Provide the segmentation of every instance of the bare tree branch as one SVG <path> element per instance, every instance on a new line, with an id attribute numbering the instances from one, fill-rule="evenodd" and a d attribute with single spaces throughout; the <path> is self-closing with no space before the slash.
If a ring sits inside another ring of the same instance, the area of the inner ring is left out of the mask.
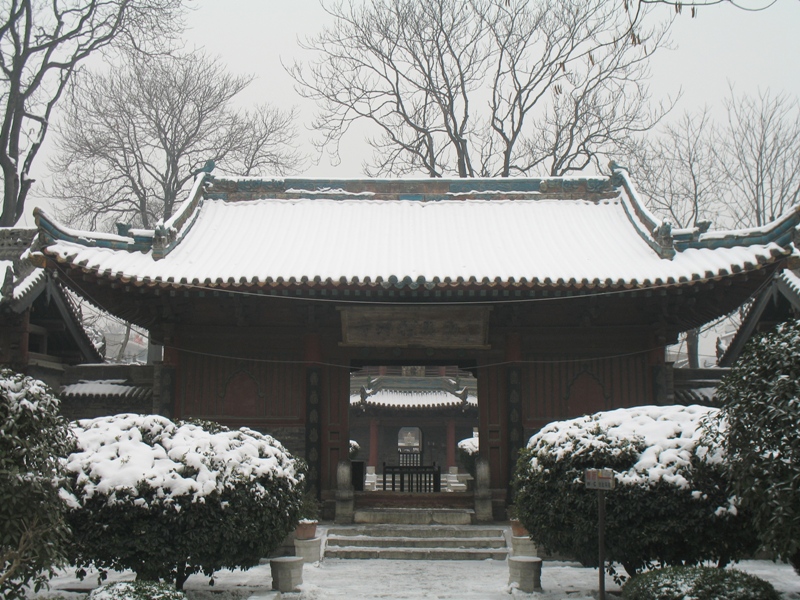
<path id="1" fill-rule="evenodd" d="M 327 8 L 334 22 L 302 45 L 317 52 L 317 59 L 307 64 L 296 63 L 288 67 L 300 94 L 317 101 L 319 108 L 314 127 L 321 135 L 317 145 L 337 155 L 343 138 L 355 121 L 368 121 L 377 133 L 368 139 L 375 153 L 366 168 L 368 174 L 403 174 L 421 171 L 435 178 L 449 173 L 464 177 L 541 172 L 558 175 L 596 163 L 620 140 L 653 126 L 670 106 L 649 112 L 646 81 L 649 56 L 666 43 L 666 27 L 645 30 L 640 21 L 645 11 L 628 12 L 618 2 L 553 0 L 498 2 L 494 0 L 382 0 L 370 3 L 343 0 Z"/>
<path id="2" fill-rule="evenodd" d="M 61 175 L 55 180 L 52 194 L 63 199 L 62 217 L 70 223 L 110 229 L 116 220 L 149 228 L 173 214 L 180 193 L 204 164 L 211 160 L 222 171 L 239 174 L 282 173 L 294 171 L 302 165 L 302 158 L 295 148 L 294 113 L 263 106 L 249 112 L 233 110 L 230 102 L 251 82 L 251 77 L 230 75 L 219 62 L 196 52 L 189 56 L 140 57 L 132 54 L 126 63 L 106 73 L 85 72 L 76 77 L 66 102 L 63 120 L 58 124 L 57 156 L 51 163 L 51 169 Z"/>
<path id="3" fill-rule="evenodd" d="M 737 96 L 731 87 L 730 97 L 725 101 L 726 123 L 715 146 L 719 162 L 732 185 L 730 205 L 737 226 L 760 226 L 778 217 L 787 209 L 800 201 L 800 104 L 797 99 L 784 94 L 773 95 L 768 91 L 759 91 L 757 97 Z"/>
<path id="4" fill-rule="evenodd" d="M 35 0 L 12 0 L 3 3 L 0 12 L 0 95 L 3 113 L 0 125 L 0 166 L 4 193 L 0 226 L 11 226 L 20 218 L 33 181 L 30 177 L 30 171 L 47 133 L 53 109 L 61 98 L 70 79 L 82 61 L 92 54 L 105 51 L 115 45 L 134 46 L 143 50 L 153 49 L 172 39 L 182 27 L 183 0 L 53 0 L 46 2 Z"/>

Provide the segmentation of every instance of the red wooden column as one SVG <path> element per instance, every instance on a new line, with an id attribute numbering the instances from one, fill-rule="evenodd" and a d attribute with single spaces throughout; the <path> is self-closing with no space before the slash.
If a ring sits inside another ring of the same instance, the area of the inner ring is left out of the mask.
<path id="1" fill-rule="evenodd" d="M 505 377 L 505 409 L 507 420 L 506 426 L 505 453 L 506 472 L 504 479 L 510 490 L 510 479 L 514 471 L 518 455 L 525 442 L 524 437 L 522 390 L 522 339 L 519 332 L 508 332 L 506 339 L 506 359 L 507 363 Z"/>
<path id="2" fill-rule="evenodd" d="M 447 422 L 447 449 L 446 453 L 447 467 L 456 467 L 456 448 L 455 421 L 451 417 Z"/>
<path id="3" fill-rule="evenodd" d="M 368 466 L 377 467 L 378 463 L 379 426 L 379 420 L 373 417 L 370 421 L 370 442 L 369 440 L 370 447 L 368 461 Z"/>
<path id="4" fill-rule="evenodd" d="M 315 494 L 319 494 L 323 482 L 321 480 L 326 467 L 322 447 L 322 404 L 323 400 L 322 371 L 320 365 L 322 357 L 320 335 L 315 333 L 307 333 L 304 339 L 304 360 L 306 364 L 305 415 L 305 457 L 308 467 L 308 484 Z"/>

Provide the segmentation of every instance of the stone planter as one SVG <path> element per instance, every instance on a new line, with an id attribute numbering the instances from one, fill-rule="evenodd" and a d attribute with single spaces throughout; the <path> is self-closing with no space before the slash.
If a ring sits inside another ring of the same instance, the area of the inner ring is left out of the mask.
<path id="1" fill-rule="evenodd" d="M 301 520 L 296 527 L 295 532 L 295 539 L 302 540 L 309 540 L 315 538 L 316 536 L 317 521 Z"/>
<path id="2" fill-rule="evenodd" d="M 528 537 L 529 533 L 527 530 L 518 519 L 512 518 L 514 519 L 510 519 L 510 523 L 512 531 L 512 535 L 515 537 Z"/>

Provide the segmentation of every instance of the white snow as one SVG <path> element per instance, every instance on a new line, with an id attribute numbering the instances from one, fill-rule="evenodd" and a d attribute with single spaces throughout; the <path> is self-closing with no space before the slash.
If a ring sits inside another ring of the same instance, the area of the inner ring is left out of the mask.
<path id="1" fill-rule="evenodd" d="M 476 435 L 472 437 L 461 440 L 457 444 L 459 448 L 465 452 L 470 455 L 477 455 L 479 451 L 479 439 Z"/>
<path id="2" fill-rule="evenodd" d="M 65 396 L 73 395 L 112 396 L 124 396 L 138 390 L 136 386 L 127 383 L 126 380 L 118 380 L 111 379 L 107 380 L 81 380 L 77 383 L 63 386 L 61 392 Z"/>
<path id="3" fill-rule="evenodd" d="M 542 572 L 543 593 L 526 594 L 508 585 L 509 569 L 506 561 L 414 561 L 326 559 L 318 563 L 304 565 L 300 592 L 280 595 L 271 590 L 270 565 L 264 564 L 246 571 L 220 572 L 215 575 L 215 585 L 209 588 L 206 576 L 194 575 L 187 581 L 185 588 L 191 600 L 422 600 L 507 600 L 511 598 L 529 598 L 533 600 L 595 600 L 598 587 L 598 570 L 580 567 L 577 563 L 544 560 Z M 735 568 L 754 574 L 772 583 L 785 600 L 800 600 L 800 578 L 788 565 L 760 560 L 740 562 Z M 62 571 L 51 583 L 51 591 L 37 594 L 41 597 L 83 598 L 84 594 L 98 585 L 96 577 L 91 575 L 80 583 L 70 571 Z M 109 581 L 132 580 L 134 573 L 110 573 Z M 606 591 L 616 592 L 620 589 L 607 576 Z M 62 590 L 81 590 L 71 594 Z"/>
<path id="4" fill-rule="evenodd" d="M 453 406 L 460 406 L 464 403 L 461 398 L 449 392 L 443 390 L 423 391 L 408 391 L 385 389 L 373 393 L 367 389 L 368 396 L 363 400 L 359 394 L 351 395 L 350 400 L 351 405 L 360 405 L 362 402 L 366 404 L 396 408 L 435 408 Z M 470 395 L 467 398 L 467 404 L 471 406 L 477 406 L 477 397 Z"/>
<path id="5" fill-rule="evenodd" d="M 237 477 L 264 476 L 287 478 L 296 483 L 295 464 L 273 438 L 244 428 L 237 430 L 212 434 L 196 425 L 186 424 L 179 426 L 160 416 L 126 414 L 80 421 L 73 428 L 78 441 L 78 450 L 67 458 L 67 470 L 78 475 L 82 498 L 90 498 L 96 493 L 107 494 L 109 504 L 121 501 L 129 491 L 133 493 L 142 482 L 159 492 L 150 502 L 169 505 L 174 497 L 190 495 L 195 502 L 215 491 L 221 491 Z M 190 473 L 184 477 L 187 465 Z"/>
<path id="6" fill-rule="evenodd" d="M 703 422 L 717 413 L 718 409 L 694 405 L 690 406 L 643 406 L 598 413 L 566 421 L 555 422 L 548 425 L 530 439 L 528 448 L 550 454 L 555 453 L 557 461 L 566 455 L 592 451 L 604 447 L 615 453 L 628 440 L 640 441 L 644 447 L 637 461 L 629 471 L 615 473 L 615 478 L 619 484 L 638 485 L 653 485 L 662 479 L 683 488 L 688 487 L 689 483 L 682 473 L 695 453 L 707 461 L 717 462 L 722 459 L 719 448 L 708 448 L 703 439 Z M 531 462 L 533 469 L 539 468 L 539 460 L 535 455 Z"/>
<path id="7" fill-rule="evenodd" d="M 265 199 L 231 202 L 207 199 L 201 205 L 191 228 L 180 231 L 181 241 L 164 259 L 156 260 L 148 253 L 92 247 L 56 240 L 45 249 L 46 254 L 96 272 L 136 281 L 159 281 L 199 285 L 266 284 L 281 282 L 377 284 L 394 280 L 433 283 L 469 281 L 581 285 L 603 287 L 623 285 L 643 286 L 721 276 L 769 262 L 786 251 L 774 243 L 713 249 L 689 249 L 678 253 L 672 260 L 661 258 L 648 244 L 649 232 L 637 231 L 622 196 L 599 202 L 561 199 L 491 200 L 476 199 L 425 201 L 351 199 L 337 200 L 317 196 L 294 199 Z"/>

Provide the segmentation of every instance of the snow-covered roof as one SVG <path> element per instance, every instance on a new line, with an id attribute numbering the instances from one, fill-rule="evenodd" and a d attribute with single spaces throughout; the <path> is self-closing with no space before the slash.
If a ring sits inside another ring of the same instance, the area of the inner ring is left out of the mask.
<path id="1" fill-rule="evenodd" d="M 18 312 L 23 311 L 44 288 L 46 281 L 45 270 L 35 266 L 29 261 L 30 247 L 37 233 L 36 228 L 0 228 L 0 303 L 8 304 Z"/>
<path id="2" fill-rule="evenodd" d="M 464 394 L 465 398 L 443 390 L 419 391 L 404 391 L 388 389 L 373 392 L 368 390 L 364 398 L 359 394 L 351 394 L 350 400 L 351 406 L 358 406 L 363 404 L 388 408 L 403 409 L 433 409 L 462 406 L 477 407 L 477 396 Z"/>
<path id="3" fill-rule="evenodd" d="M 59 396 L 63 399 L 72 399 L 92 397 L 97 398 L 126 400 L 152 397 L 152 388 L 149 386 L 135 385 L 123 379 L 109 379 L 107 380 L 82 380 L 78 382 L 62 386 Z"/>
<path id="4" fill-rule="evenodd" d="M 192 194 L 175 216 L 152 231 L 132 230 L 125 236 L 68 230 L 37 209 L 37 222 L 43 234 L 42 252 L 59 262 L 105 278 L 141 286 L 210 287 L 251 286 L 271 288 L 282 286 L 424 287 L 429 289 L 452 285 L 545 287 L 582 289 L 641 288 L 719 278 L 771 264 L 791 254 L 800 212 L 797 208 L 777 222 L 758 229 L 727 232 L 676 231 L 654 218 L 640 203 L 625 171 L 617 171 L 612 177 L 592 179 L 416 180 L 361 180 L 347 181 L 293 180 L 198 179 Z"/>

